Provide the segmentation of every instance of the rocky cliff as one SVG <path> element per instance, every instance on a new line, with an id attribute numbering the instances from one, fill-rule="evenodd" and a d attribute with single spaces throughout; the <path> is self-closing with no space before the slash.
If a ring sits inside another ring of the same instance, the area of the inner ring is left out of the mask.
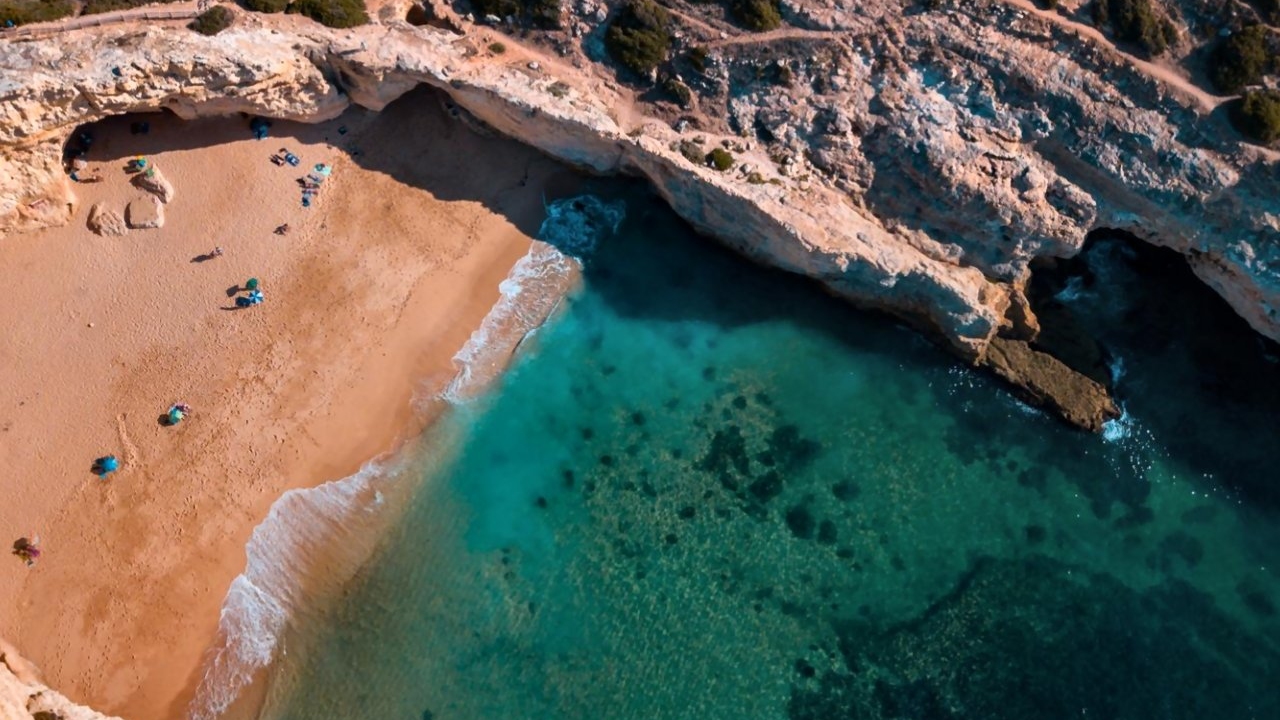
<path id="1" fill-rule="evenodd" d="M 78 125 L 115 114 L 166 109 L 185 117 L 241 112 L 308 122 L 332 117 L 353 103 L 376 110 L 421 82 L 434 86 L 487 125 L 568 162 L 600 173 L 625 172 L 647 177 L 678 213 L 700 229 L 761 262 L 813 277 L 843 297 L 897 314 L 943 338 L 972 362 L 986 362 L 993 337 L 1021 344 L 1035 339 L 1038 323 L 1024 292 L 1034 259 L 1075 255 L 1094 228 L 1122 228 L 1149 242 L 1174 248 L 1261 333 L 1280 340 L 1280 252 L 1277 184 L 1266 152 L 1243 144 L 1215 110 L 1219 101 L 1089 38 L 1057 16 L 1040 16 L 1006 0 L 920 4 L 886 0 L 858 4 L 789 0 L 781 5 L 790 27 L 753 37 L 675 1 L 676 58 L 696 46 L 706 59 L 697 66 L 672 60 L 671 76 L 694 90 L 685 108 L 637 99 L 596 60 L 608 6 L 584 0 L 568 14 L 562 31 L 532 48 L 516 45 L 500 56 L 486 50 L 489 30 L 453 20 L 466 34 L 406 24 L 399 9 L 389 6 L 378 24 L 335 32 L 295 18 L 247 16 L 216 37 L 203 37 L 181 27 L 104 27 L 0 45 L 0 231 L 22 230 L 70 220 L 76 200 L 62 167 L 62 144 Z M 1061 367 L 1067 383 L 1038 383 L 1035 393 L 1074 392 L 1086 405 L 1063 414 L 1093 429 L 1115 410 L 1094 382 Z M 732 154 L 735 166 L 721 173 L 700 160 L 714 146 Z M 1020 350 L 997 353 L 996 366 L 1027 355 Z M 1016 383 L 1021 372 L 999 372 Z"/>
<path id="2" fill-rule="evenodd" d="M 10 645 L 0 639 L 0 720 L 117 720 L 72 703 L 63 696 L 44 686 L 39 680 L 34 668 L 16 653 Z"/>

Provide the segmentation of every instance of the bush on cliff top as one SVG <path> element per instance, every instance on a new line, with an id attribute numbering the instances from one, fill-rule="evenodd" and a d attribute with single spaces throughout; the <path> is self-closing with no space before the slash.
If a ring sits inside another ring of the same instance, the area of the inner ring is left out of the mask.
<path id="1" fill-rule="evenodd" d="M 289 0 L 242 0 L 242 3 L 245 8 L 251 11 L 263 13 L 277 13 L 284 12 L 289 4 Z"/>
<path id="2" fill-rule="evenodd" d="M 296 0 L 287 7 L 287 12 L 301 14 L 326 26 L 333 28 L 348 28 L 366 24 L 369 20 L 363 0 Z"/>
<path id="3" fill-rule="evenodd" d="M 1272 60 L 1268 51 L 1268 32 L 1264 26 L 1254 25 L 1244 28 L 1227 38 L 1215 51 L 1211 59 L 1211 77 L 1216 88 L 1221 92 L 1229 94 L 1239 93 L 1246 86 L 1258 84 L 1271 65 Z"/>
<path id="4" fill-rule="evenodd" d="M 716 170 L 722 172 L 726 171 L 733 167 L 735 161 L 733 155 L 723 148 L 716 148 L 706 155 L 706 162 Z"/>
<path id="5" fill-rule="evenodd" d="M 129 9 L 158 2 L 167 3 L 177 2 L 181 0 L 86 0 L 81 13 L 83 15 L 98 14 Z"/>
<path id="6" fill-rule="evenodd" d="M 1280 91 L 1270 90 L 1246 91 L 1242 100 L 1231 116 L 1238 129 L 1251 139 L 1264 143 L 1270 143 L 1280 138 Z"/>
<path id="7" fill-rule="evenodd" d="M 668 12 L 651 0 L 631 0 L 614 19 L 606 32 L 605 42 L 608 52 L 616 61 L 638 75 L 645 76 L 665 60 L 671 45 L 671 36 L 667 28 L 669 20 Z"/>
<path id="8" fill-rule="evenodd" d="M 50 21 L 69 16 L 74 13 L 75 7 L 71 0 L 0 0 L 0 26 L 6 21 L 11 21 L 17 26 L 33 23 Z"/>
<path id="9" fill-rule="evenodd" d="M 223 5 L 215 5 L 199 15 L 196 19 L 189 24 L 189 28 L 201 34 L 209 36 L 215 35 L 230 26 L 234 19 L 234 14 Z"/>
<path id="10" fill-rule="evenodd" d="M 1157 56 L 1164 52 L 1170 43 L 1176 41 L 1178 35 L 1176 27 L 1165 18 L 1160 17 L 1153 8 L 1150 0 L 1093 0 L 1092 11 L 1094 24 L 1100 27 L 1108 25 L 1119 41 L 1135 44 L 1150 56 Z"/>
<path id="11" fill-rule="evenodd" d="M 777 0 L 732 0 L 731 11 L 735 19 L 745 27 L 753 31 L 762 32 L 776 29 L 781 25 L 782 21 Z"/>

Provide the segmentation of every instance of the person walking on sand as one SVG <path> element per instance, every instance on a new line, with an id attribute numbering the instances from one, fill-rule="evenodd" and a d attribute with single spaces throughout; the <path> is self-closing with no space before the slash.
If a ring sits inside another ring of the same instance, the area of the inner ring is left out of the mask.
<path id="1" fill-rule="evenodd" d="M 290 225 L 286 223 L 282 224 L 275 229 L 275 234 L 279 235 L 284 236 L 288 234 L 290 230 Z"/>
<path id="2" fill-rule="evenodd" d="M 214 258 L 222 256 L 224 252 L 222 246 L 217 246 L 207 255 L 211 258 Z"/>

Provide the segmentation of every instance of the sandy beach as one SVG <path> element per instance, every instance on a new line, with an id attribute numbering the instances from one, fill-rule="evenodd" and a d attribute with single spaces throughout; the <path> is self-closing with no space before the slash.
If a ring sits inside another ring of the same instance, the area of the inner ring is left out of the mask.
<path id="1" fill-rule="evenodd" d="M 254 140 L 244 117 L 185 122 L 164 114 L 111 119 L 95 126 L 88 172 L 101 171 L 104 182 L 76 186 L 80 201 L 71 225 L 0 240 L 0 272 L 8 284 L 0 312 L 0 474 L 0 535 L 5 543 L 38 534 L 44 555 L 33 569 L 12 558 L 0 565 L 0 633 L 41 669 L 44 680 L 75 700 L 132 720 L 183 717 L 229 582 L 244 568 L 246 539 L 281 492 L 342 477 L 415 435 L 430 418 L 415 407 L 414 398 L 430 397 L 454 375 L 451 359 L 497 300 L 499 283 L 528 248 L 542 216 L 543 199 L 572 191 L 575 175 L 509 140 L 479 137 L 451 117 L 434 94 L 419 90 L 378 114 L 356 111 L 315 127 L 274 122 L 267 140 Z M 103 238 L 85 228 L 89 207 L 100 200 L 119 211 L 142 192 L 129 185 L 122 167 L 140 153 L 161 170 L 177 190 L 163 227 Z M 303 208 L 297 179 L 316 163 L 332 164 L 334 173 L 311 208 Z M 265 303 L 237 310 L 229 292 L 252 277 L 260 279 Z M 118 455 L 123 468 L 103 482 L 89 471 L 94 457 Z M 170 404 L 189 402 L 194 414 L 174 428 L 158 422 Z M 284 146 L 301 157 L 301 168 L 278 167 L 267 158 Z M 131 135 L 130 122 L 150 120 L 149 134 Z M 216 245 L 224 256 L 196 261 Z M 272 231 L 284 222 L 292 228 L 284 237 Z"/>

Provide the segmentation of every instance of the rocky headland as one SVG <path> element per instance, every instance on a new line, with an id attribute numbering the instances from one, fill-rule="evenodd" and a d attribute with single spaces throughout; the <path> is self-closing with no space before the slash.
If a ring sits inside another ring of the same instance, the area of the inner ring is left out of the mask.
<path id="1" fill-rule="evenodd" d="M 64 163 L 65 142 L 82 124 L 124 113 L 167 111 L 186 118 L 237 113 L 303 121 L 329 120 L 353 104 L 377 110 L 422 82 L 434 87 L 483 124 L 585 170 L 643 176 L 693 226 L 758 261 L 811 277 L 857 304 L 889 311 L 939 337 L 970 362 L 989 365 L 1076 424 L 1095 430 L 1117 411 L 1101 385 L 1037 349 L 1038 318 L 1025 293 L 1034 261 L 1074 256 L 1094 229 L 1119 229 L 1147 242 L 1174 249 L 1261 334 L 1280 340 L 1280 207 L 1270 151 L 1245 143 L 1222 117 L 1221 101 L 1167 68 L 1138 60 L 1076 27 L 1076 20 L 1006 0 L 844 3 L 790 0 L 781 4 L 783 29 L 745 34 L 697 6 L 673 2 L 668 19 L 676 29 L 663 85 L 674 97 L 619 81 L 601 40 L 617 7 L 585 0 L 564 8 L 560 29 L 514 37 L 517 20 L 477 25 L 448 8 L 387 4 L 373 24 L 336 31 L 297 17 L 239 13 L 232 27 L 210 37 L 176 24 L 117 24 L 0 42 L 0 232 L 13 233 L 70 221 L 79 209 Z M 718 170 L 702 158 L 718 147 L 729 166 Z M 1054 382 L 1022 381 L 1051 367 Z"/>

